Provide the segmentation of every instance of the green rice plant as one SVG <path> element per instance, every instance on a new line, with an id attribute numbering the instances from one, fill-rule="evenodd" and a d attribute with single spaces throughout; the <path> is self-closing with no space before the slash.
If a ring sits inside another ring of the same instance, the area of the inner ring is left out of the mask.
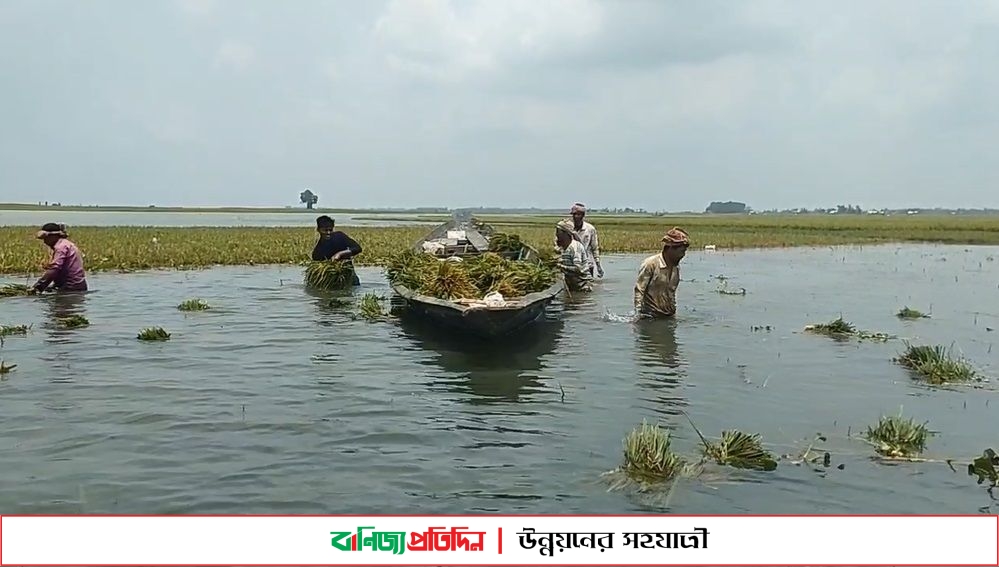
<path id="1" fill-rule="evenodd" d="M 929 318 L 929 315 L 925 314 L 920 311 L 914 309 L 910 309 L 907 305 L 896 314 L 896 316 L 901 319 L 908 319 L 910 320 L 924 318 Z"/>
<path id="2" fill-rule="evenodd" d="M 385 313 L 380 302 L 380 298 L 375 293 L 368 293 L 361 298 L 359 309 L 360 313 L 365 319 L 374 320 L 384 317 Z"/>
<path id="3" fill-rule="evenodd" d="M 916 423 L 911 419 L 904 419 L 900 414 L 896 416 L 883 416 L 875 427 L 868 426 L 863 437 L 874 446 L 875 452 L 886 457 L 896 457 L 909 458 L 919 456 L 925 449 L 927 439 L 930 434 L 925 423 L 921 424 Z"/>
<path id="4" fill-rule="evenodd" d="M 0 287 L 0 297 L 5 297 L 26 296 L 31 294 L 32 288 L 23 284 L 7 284 Z"/>
<path id="5" fill-rule="evenodd" d="M 932 384 L 941 384 L 953 382 L 968 382 L 978 378 L 978 373 L 966 360 L 953 357 L 949 350 L 940 345 L 934 346 L 925 345 L 915 346 L 906 343 L 907 351 L 895 359 L 895 362 L 919 374 Z"/>
<path id="6" fill-rule="evenodd" d="M 777 463 L 773 456 L 763 448 L 761 438 L 759 434 L 750 435 L 737 430 L 723 431 L 719 442 L 715 443 L 708 441 L 686 413 L 684 413 L 691 425 L 702 442 L 703 455 L 721 465 L 731 466 L 735 468 L 768 471 L 777 469 Z"/>
<path id="7" fill-rule="evenodd" d="M 0 325 L 0 337 L 6 336 L 19 335 L 26 335 L 30 328 L 30 325 Z"/>
<path id="8" fill-rule="evenodd" d="M 645 482 L 649 481 L 658 482 L 672 480 L 684 470 L 684 460 L 670 449 L 671 440 L 669 431 L 649 424 L 644 419 L 642 424 L 634 429 L 624 440 L 622 471 L 637 480 Z"/>
<path id="9" fill-rule="evenodd" d="M 141 330 L 137 336 L 138 340 L 149 341 L 165 341 L 170 339 L 171 334 L 159 327 L 152 328 L 148 328 Z"/>
<path id="10" fill-rule="evenodd" d="M 188 312 L 209 310 L 211 308 L 209 304 L 202 299 L 190 299 L 183 302 L 176 307 L 180 310 Z"/>
<path id="11" fill-rule="evenodd" d="M 307 264 L 305 275 L 305 283 L 311 287 L 324 290 L 338 290 L 347 288 L 352 285 L 354 272 L 350 263 L 339 261 L 314 261 Z"/>
<path id="12" fill-rule="evenodd" d="M 80 315 L 69 315 L 71 316 L 55 318 L 60 327 L 69 329 L 84 327 L 90 324 L 89 320 Z"/>

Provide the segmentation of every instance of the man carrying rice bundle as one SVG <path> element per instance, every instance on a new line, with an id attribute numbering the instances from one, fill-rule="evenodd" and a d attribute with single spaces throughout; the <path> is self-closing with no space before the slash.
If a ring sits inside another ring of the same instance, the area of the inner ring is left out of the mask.
<path id="1" fill-rule="evenodd" d="M 592 286 L 590 285 L 591 277 L 585 249 L 575 233 L 572 221 L 567 219 L 559 222 L 556 226 L 556 244 L 561 251 L 560 260 L 558 267 L 565 277 L 565 283 L 570 292 L 577 291 L 592 291 Z"/>
<path id="2" fill-rule="evenodd" d="M 321 235 L 312 253 L 312 261 L 344 261 L 352 266 L 351 259 L 361 253 L 362 249 L 360 245 L 343 232 L 334 230 L 335 222 L 331 217 L 324 215 L 317 218 L 317 232 Z M 359 279 L 355 273 L 353 277 L 353 285 L 360 285 Z"/>
<path id="3" fill-rule="evenodd" d="M 46 266 L 46 270 L 39 280 L 35 283 L 32 289 L 35 293 L 44 292 L 51 286 L 55 289 L 61 291 L 87 291 L 88 287 L 84 270 L 82 256 L 77 246 L 68 239 L 68 235 L 64 224 L 52 223 L 47 223 L 36 234 L 36 238 L 42 240 L 52 251 L 50 260 Z"/>
<path id="4" fill-rule="evenodd" d="M 649 257 L 642 263 L 634 290 L 634 305 L 636 314 L 644 318 L 673 317 L 676 312 L 676 292 L 680 279 L 679 264 L 689 246 L 689 235 L 679 228 L 672 228 L 662 238 L 663 248 L 661 252 Z"/>

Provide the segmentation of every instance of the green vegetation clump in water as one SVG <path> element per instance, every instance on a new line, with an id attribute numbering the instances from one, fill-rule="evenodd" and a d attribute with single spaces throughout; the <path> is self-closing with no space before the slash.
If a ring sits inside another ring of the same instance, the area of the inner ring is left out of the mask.
<path id="1" fill-rule="evenodd" d="M 28 330 L 30 329 L 30 325 L 0 325 L 0 337 L 6 336 L 17 335 L 23 335 L 27 334 Z"/>
<path id="2" fill-rule="evenodd" d="M 6 365 L 3 360 L 0 360 L 0 374 L 6 374 L 10 372 L 18 366 L 16 364 L 12 365 Z"/>
<path id="3" fill-rule="evenodd" d="M 211 308 L 209 304 L 202 299 L 190 299 L 179 304 L 177 308 L 182 311 L 187 311 L 187 312 L 208 310 Z"/>
<path id="4" fill-rule="evenodd" d="M 341 290 L 350 287 L 353 282 L 354 271 L 350 263 L 339 261 L 314 261 L 308 263 L 305 272 L 305 283 L 310 287 L 323 290 Z"/>
<path id="5" fill-rule="evenodd" d="M 70 329 L 73 328 L 77 328 L 87 326 L 90 324 L 89 320 L 80 315 L 72 315 L 70 316 L 57 318 L 56 320 L 61 327 Z"/>
<path id="6" fill-rule="evenodd" d="M 939 345 L 935 346 L 923 345 L 919 346 L 907 345 L 907 351 L 895 359 L 897 363 L 916 372 L 933 384 L 941 384 L 953 382 L 967 382 L 978 379 L 977 371 L 965 360 L 953 357 L 945 347 Z"/>
<path id="7" fill-rule="evenodd" d="M 378 319 L 384 316 L 385 314 L 380 302 L 380 298 L 376 295 L 372 293 L 367 293 L 361 300 L 359 310 L 362 317 L 371 320 Z"/>
<path id="8" fill-rule="evenodd" d="M 491 252 L 455 260 L 442 260 L 428 254 L 408 250 L 395 256 L 387 265 L 387 274 L 390 282 L 415 290 L 421 294 L 445 300 L 468 299 L 480 299 L 490 292 L 498 292 L 506 298 L 518 297 L 541 291 L 556 283 L 557 271 L 547 266 L 528 261 L 513 261 Z"/>
<path id="9" fill-rule="evenodd" d="M 150 341 L 164 341 L 170 339 L 171 335 L 162 328 L 158 327 L 153 328 L 148 328 L 141 330 L 137 337 L 139 340 Z"/>
<path id="10" fill-rule="evenodd" d="M 23 284 L 6 284 L 0 288 L 0 297 L 8 297 L 25 296 L 30 295 L 32 289 L 28 286 Z"/>
<path id="11" fill-rule="evenodd" d="M 854 325 L 846 321 L 841 316 L 839 318 L 828 323 L 809 325 L 806 330 L 814 333 L 830 335 L 834 336 L 839 335 L 851 335 L 857 332 Z"/>
<path id="12" fill-rule="evenodd" d="M 912 319 L 929 318 L 929 316 L 915 309 L 911 309 L 907 306 L 906 306 L 898 312 L 896 316 L 901 319 Z"/>
<path id="13" fill-rule="evenodd" d="M 925 423 L 921 424 L 915 423 L 911 418 L 906 420 L 899 416 L 883 416 L 875 427 L 868 426 L 864 436 L 874 447 L 878 454 L 889 457 L 902 457 L 909 458 L 918 456 L 924 451 L 929 433 Z"/>
<path id="14" fill-rule="evenodd" d="M 974 461 L 968 465 L 967 471 L 969 476 L 976 476 L 978 485 L 988 480 L 990 490 L 999 485 L 999 456 L 991 447 L 983 451 L 982 455 L 974 459 Z"/>
<path id="15" fill-rule="evenodd" d="M 709 442 L 702 437 L 704 454 L 719 464 L 744 469 L 771 471 L 777 469 L 777 463 L 773 456 L 763 448 L 761 439 L 758 434 L 752 435 L 739 431 L 726 431 L 722 432 L 721 440 L 716 443 Z"/>

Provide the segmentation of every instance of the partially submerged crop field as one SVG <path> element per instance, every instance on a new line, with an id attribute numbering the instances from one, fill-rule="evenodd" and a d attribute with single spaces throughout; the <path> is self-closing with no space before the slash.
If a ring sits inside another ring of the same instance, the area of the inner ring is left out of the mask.
<path id="1" fill-rule="evenodd" d="M 709 244 L 725 249 L 926 241 L 930 242 L 972 244 L 999 244 L 999 217 L 833 217 L 817 216 L 783 217 L 758 216 L 604 217 L 597 215 L 587 219 L 596 225 L 603 253 L 652 253 L 658 248 L 661 235 L 672 226 L 681 226 L 690 233 L 694 250 Z M 86 255 L 86 268 L 90 271 L 147 269 L 152 268 L 196 268 L 214 265 L 290 264 L 307 261 L 317 236 L 313 227 L 290 228 L 250 227 L 69 227 L 70 236 Z M 411 246 L 429 230 L 426 226 L 402 226 L 398 227 L 339 227 L 360 243 L 364 252 L 354 260 L 357 265 L 383 265 L 396 253 Z M 37 227 L 0 227 L 0 274 L 37 274 L 45 257 L 45 247 L 32 237 Z M 556 217 L 484 217 L 500 231 L 514 232 L 537 249 L 552 247 Z"/>

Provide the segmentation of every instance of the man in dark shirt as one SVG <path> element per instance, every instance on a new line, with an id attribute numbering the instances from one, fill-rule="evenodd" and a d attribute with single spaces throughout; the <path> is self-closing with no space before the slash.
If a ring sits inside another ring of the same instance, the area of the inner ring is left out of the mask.
<path id="1" fill-rule="evenodd" d="M 331 260 L 348 262 L 352 265 L 351 258 L 360 254 L 363 250 L 358 243 L 341 231 L 334 231 L 334 221 L 331 217 L 324 215 L 317 218 L 317 231 L 321 235 L 312 253 L 313 261 Z M 354 276 L 353 285 L 361 285 L 355 272 Z"/>

